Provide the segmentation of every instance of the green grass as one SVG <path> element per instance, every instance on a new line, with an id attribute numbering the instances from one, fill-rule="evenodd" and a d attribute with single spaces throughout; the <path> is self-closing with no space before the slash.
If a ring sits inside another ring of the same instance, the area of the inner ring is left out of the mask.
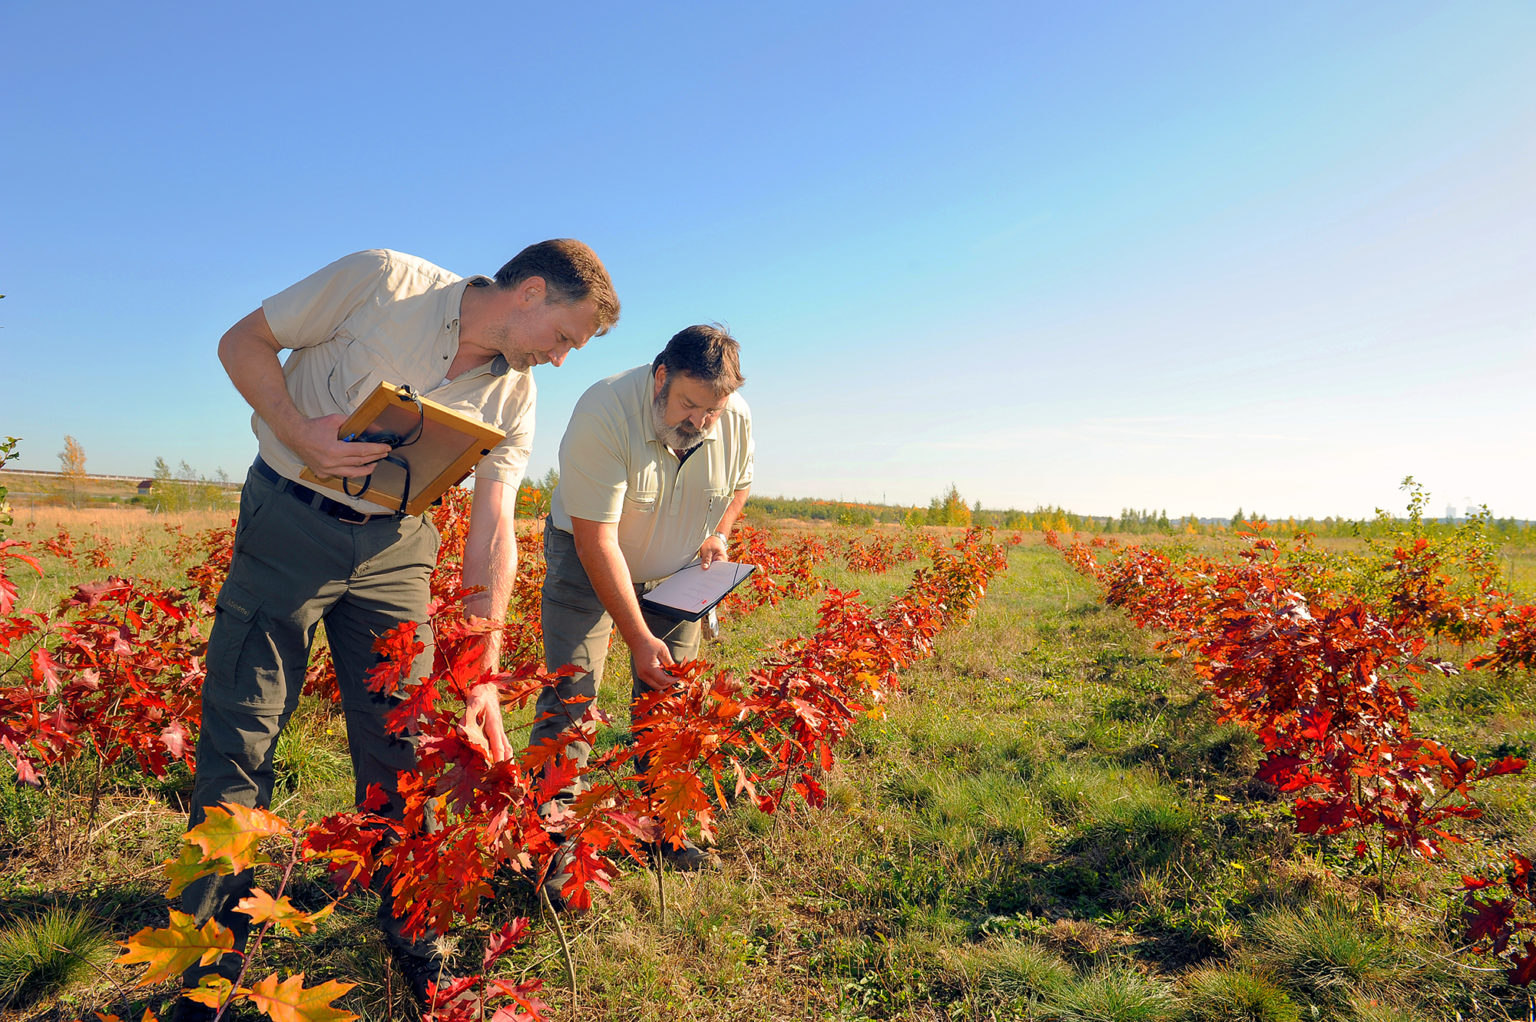
<path id="1" fill-rule="evenodd" d="M 20 1007 L 52 1001 L 70 986 L 93 979 L 103 972 L 116 951 L 100 924 L 83 909 L 65 910 L 54 909 L 36 917 L 17 920 L 0 929 L 0 1005 Z"/>
<path id="2" fill-rule="evenodd" d="M 1407 978 L 1402 953 L 1389 936 L 1372 926 L 1357 912 L 1324 900 L 1297 908 L 1281 907 L 1258 916 L 1252 922 L 1253 942 L 1246 955 L 1273 974 L 1285 976 L 1287 984 L 1323 1002 L 1334 1002 Z"/>
<path id="3" fill-rule="evenodd" d="M 1052 551 L 1031 540 L 1016 548 L 972 621 L 943 633 L 932 657 L 907 671 L 884 719 L 860 721 L 826 779 L 830 808 L 816 812 L 796 803 L 773 816 L 739 805 L 721 815 L 721 873 L 665 875 L 667 914 L 662 920 L 654 874 L 627 866 L 589 916 L 565 921 L 576 963 L 577 995 L 566 992 L 556 936 L 545 922 L 510 960 L 509 975 L 542 976 L 555 1018 L 587 1020 L 967 1019 L 1426 1020 L 1525 1018 L 1525 997 L 1457 960 L 1447 928 L 1453 890 L 1476 856 L 1454 848 L 1445 862 L 1413 868 L 1382 900 L 1342 839 L 1315 842 L 1295 834 L 1284 802 L 1251 779 L 1261 756 L 1251 735 L 1213 720 L 1192 679 L 1160 661 L 1151 636 L 1133 629 Z M 160 912 L 158 869 L 184 823 L 185 776 L 162 784 L 115 772 L 91 836 L 76 835 L 86 774 L 63 770 L 45 792 L 0 784 L 0 918 L 30 917 L 62 892 L 89 891 L 112 938 L 123 939 Z M 1419 718 L 1426 731 L 1480 757 L 1536 745 L 1531 678 L 1496 681 L 1464 676 L 1428 682 Z M 367 1020 L 406 1017 L 385 995 L 388 973 L 366 899 L 348 899 L 313 938 L 274 942 L 266 967 L 361 983 L 341 1003 Z M 317 817 L 351 800 L 350 768 L 339 718 L 306 699 L 277 752 L 283 812 Z M 815 600 L 737 618 L 706 652 L 712 662 L 745 671 L 783 638 L 815 628 Z M 139 1006 L 162 1008 L 168 989 L 131 994 L 88 976 L 68 983 L 69 1009 L 3 1009 L 0 1022 L 62 1022 L 98 1009 L 137 1019 Z M 1530 849 L 1536 826 L 1530 784 L 1517 778 L 1486 787 L 1487 820 L 1470 831 Z M 459 938 L 459 954 L 472 961 L 491 926 L 535 910 L 526 885 L 514 879 Z M 627 720 L 628 654 L 615 643 L 600 703 L 618 723 L 601 741 L 613 743 Z M 880 576 L 852 576 L 833 561 L 824 570 L 834 583 L 884 601 L 907 585 L 913 564 Z M 303 873 L 295 897 L 322 904 L 324 878 Z"/>
<path id="4" fill-rule="evenodd" d="M 1183 978 L 1183 994 L 1190 1022 L 1300 1022 L 1301 1010 L 1281 987 L 1264 976 L 1245 970 L 1226 967 L 1212 967 L 1193 970 Z"/>
<path id="5" fill-rule="evenodd" d="M 1166 982 L 1144 976 L 1140 972 L 1122 967 L 1104 966 L 1072 982 L 1050 1001 L 1042 1017 L 1053 1022 L 1173 1022 L 1180 1017 L 1181 1011 L 1173 992 Z"/>

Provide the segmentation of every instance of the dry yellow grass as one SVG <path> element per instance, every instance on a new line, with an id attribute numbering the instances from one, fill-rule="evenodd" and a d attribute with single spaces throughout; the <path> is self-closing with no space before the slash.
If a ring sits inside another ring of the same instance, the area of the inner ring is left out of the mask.
<path id="1" fill-rule="evenodd" d="M 103 507 L 74 509 L 56 506 L 12 507 L 13 524 L 5 531 L 5 537 L 32 544 L 28 553 L 36 557 L 43 572 L 40 576 L 14 562 L 5 568 L 18 587 L 18 607 L 47 610 L 79 584 L 116 575 L 142 577 L 164 586 L 185 586 L 185 570 L 191 552 L 185 549 L 173 556 L 178 538 L 230 525 L 234 515 L 227 510 L 153 513 L 137 507 Z M 62 535 L 67 539 L 73 558 L 49 550 L 45 543 Z"/>
<path id="2" fill-rule="evenodd" d="M 178 525 L 190 532 L 229 524 L 234 515 L 230 510 L 205 510 L 170 513 L 154 513 L 140 507 L 73 508 L 41 505 L 32 507 L 13 507 L 12 514 L 14 521 L 9 533 L 16 538 L 28 539 L 52 536 L 63 530 L 77 537 L 101 535 L 114 542 L 135 540 L 146 531 L 155 532 Z"/>

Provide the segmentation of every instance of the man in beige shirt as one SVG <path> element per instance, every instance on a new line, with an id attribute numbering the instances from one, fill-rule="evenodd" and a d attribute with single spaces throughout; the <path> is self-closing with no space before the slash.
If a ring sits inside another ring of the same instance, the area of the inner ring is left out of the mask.
<path id="1" fill-rule="evenodd" d="M 314 491 L 298 480 L 306 465 L 320 476 L 367 477 L 390 446 L 337 438 L 344 417 L 385 379 L 479 418 L 507 435 L 478 465 L 464 560 L 464 582 L 483 590 L 466 601 L 466 612 L 502 623 L 517 567 L 513 509 L 532 441 L 535 391 L 530 369 L 539 364 L 561 365 L 568 354 L 616 323 L 620 308 L 605 268 L 588 246 L 566 239 L 530 245 L 494 276 L 465 279 L 421 259 L 384 249 L 352 253 L 272 297 L 230 329 L 219 343 L 219 356 L 232 381 L 251 408 L 260 451 L 243 489 L 232 564 L 220 596 L 208 651 L 191 826 L 221 801 L 264 807 L 271 804 L 275 740 L 297 704 L 316 627 L 323 621 L 336 668 L 360 803 L 372 783 L 394 794 L 398 772 L 415 766 L 414 747 L 383 725 L 392 701 L 367 690 L 363 677 L 374 663 L 373 637 L 405 621 L 424 622 L 439 539 L 430 521 L 366 499 Z M 181 905 L 201 922 L 211 917 L 232 928 L 242 949 L 249 919 L 232 908 L 249 890 L 251 877 L 211 877 L 188 888 Z M 441 958 L 429 941 L 405 941 L 387 899 L 380 914 L 388 943 L 418 999 L 441 975 Z M 510 756 L 494 683 L 473 690 L 465 723 L 484 733 L 491 757 Z M 232 978 L 243 960 L 238 950 L 210 968 L 187 973 L 188 986 L 210 972 Z M 175 1019 L 212 1018 L 212 1010 L 182 999 Z M 498 634 L 485 651 L 483 669 L 499 669 Z M 431 668 L 429 652 L 415 665 L 419 674 Z"/>
<path id="2" fill-rule="evenodd" d="M 589 737 L 594 725 L 586 711 L 600 684 L 610 635 L 615 625 L 630 649 L 635 695 L 674 683 L 663 668 L 698 656 L 700 623 L 673 619 L 642 607 L 639 597 L 646 588 L 696 560 L 706 566 L 727 559 L 727 538 L 751 490 L 754 451 L 749 408 L 740 393 L 739 344 L 717 326 L 692 326 L 676 334 L 653 362 L 593 384 L 578 402 L 560 446 L 558 478 L 545 531 L 546 576 L 540 601 L 546 663 L 550 670 L 574 663 L 581 672 L 542 692 L 530 743 L 552 739 L 573 724 Z M 695 847 L 661 849 L 677 867 L 700 868 L 707 857 Z M 591 747 L 586 739 L 569 745 L 567 754 L 584 765 Z"/>

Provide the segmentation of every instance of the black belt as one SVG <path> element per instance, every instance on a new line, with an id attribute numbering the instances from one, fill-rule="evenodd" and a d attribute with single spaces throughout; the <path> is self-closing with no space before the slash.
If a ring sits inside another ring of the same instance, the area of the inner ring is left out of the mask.
<path id="1" fill-rule="evenodd" d="M 346 503 L 334 500 L 312 489 L 280 475 L 258 456 L 252 465 L 257 474 L 273 484 L 281 492 L 285 492 L 316 510 L 346 524 L 362 524 L 375 520 L 396 518 L 400 516 L 392 512 L 366 513 Z"/>

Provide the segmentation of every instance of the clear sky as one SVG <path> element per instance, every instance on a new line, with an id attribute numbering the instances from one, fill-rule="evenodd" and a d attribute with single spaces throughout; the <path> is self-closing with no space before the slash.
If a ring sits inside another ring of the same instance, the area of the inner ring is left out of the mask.
<path id="1" fill-rule="evenodd" d="M 1536 2 L 1267 2 L 637 3 L 424 5 L 395 3 L 5 3 L 0 17 L 0 434 L 23 438 L 21 467 L 56 469 L 66 432 L 83 444 L 89 472 L 148 473 L 157 457 L 241 478 L 255 451 L 246 409 L 213 355 L 218 336 L 264 298 L 348 251 L 389 246 L 467 274 L 492 271 L 529 241 L 581 237 L 604 257 L 624 305 L 620 325 L 558 368 L 536 369 L 541 402 L 531 474 L 550 468 L 574 399 L 593 380 L 650 360 L 680 326 L 720 320 L 740 339 L 757 440 L 757 494 L 923 503 L 952 484 L 989 508 L 1057 506 L 1100 515 L 1131 507 L 1204 515 L 1362 515 L 1406 506 L 1397 484 L 1411 473 L 1432 492 L 1431 511 L 1484 503 L 1498 516 L 1536 518 Z"/>

